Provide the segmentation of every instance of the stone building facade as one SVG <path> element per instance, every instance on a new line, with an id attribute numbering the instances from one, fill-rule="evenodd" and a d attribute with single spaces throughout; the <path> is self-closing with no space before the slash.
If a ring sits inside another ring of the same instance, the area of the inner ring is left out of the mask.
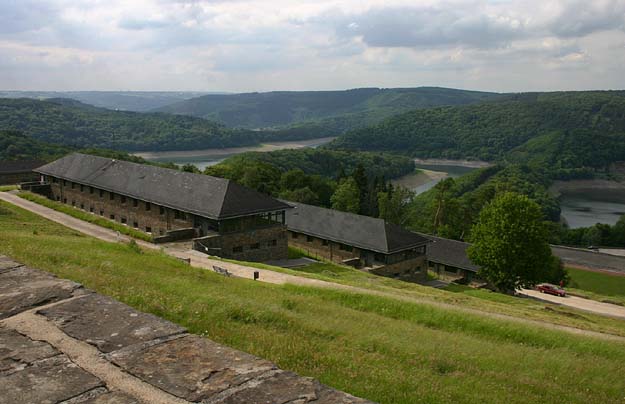
<path id="1" fill-rule="evenodd" d="M 75 153 L 37 169 L 41 176 L 41 183 L 49 187 L 48 196 L 54 200 L 150 234 L 158 241 L 172 241 L 181 237 L 197 238 L 194 244 L 197 250 L 216 256 L 251 261 L 277 260 L 288 258 L 288 252 L 284 210 L 291 209 L 290 205 L 223 179 L 219 178 Z"/>
<path id="2" fill-rule="evenodd" d="M 427 277 L 426 249 L 430 239 L 375 218 L 302 204 L 289 202 L 295 208 L 287 212 L 288 244 L 303 250 L 312 256 L 317 256 L 338 263 L 351 266 L 374 274 L 415 281 L 424 281 Z"/>

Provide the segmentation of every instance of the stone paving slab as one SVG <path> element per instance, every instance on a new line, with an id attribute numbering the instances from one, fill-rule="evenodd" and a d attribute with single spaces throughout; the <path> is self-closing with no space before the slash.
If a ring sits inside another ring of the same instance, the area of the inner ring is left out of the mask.
<path id="1" fill-rule="evenodd" d="M 56 305 L 50 308 L 39 310 L 38 313 L 53 321 L 62 331 L 72 337 L 96 346 L 101 352 L 108 353 L 138 343 L 167 337 L 185 332 L 184 328 L 150 314 L 140 312 L 126 305 L 107 297 L 96 294 L 92 294 Z"/>
<path id="2" fill-rule="evenodd" d="M 19 263 L 10 259 L 10 258 L 4 256 L 0 256 L 0 273 L 1 273 L 16 267 L 22 266 L 23 265 Z"/>
<path id="3" fill-rule="evenodd" d="M 193 335 L 187 336 L 155 345 L 134 346 L 108 355 L 112 362 L 131 374 L 171 394 L 192 402 L 245 404 L 302 403 L 333 404 L 368 403 L 368 401 L 356 398 L 323 385 L 313 379 L 301 377 L 294 373 L 281 370 L 270 362 L 248 354 L 228 348 L 207 339 Z"/>
<path id="4" fill-rule="evenodd" d="M 103 387 L 101 387 L 89 391 L 73 398 L 59 403 L 60 404 L 138 404 L 141 403 L 128 395 L 120 392 L 112 392 Z"/>
<path id="5" fill-rule="evenodd" d="M 103 382 L 91 374 L 83 370 L 72 362 L 64 355 L 59 355 L 35 362 L 22 370 L 0 376 L 0 404 L 32 403 L 55 404 L 71 398 L 98 387 L 103 386 Z"/>
<path id="6" fill-rule="evenodd" d="M 20 370 L 36 361 L 52 357 L 61 353 L 47 343 L 39 341 L 34 341 L 24 336 L 13 330 L 7 329 L 0 327 L 0 374 Z"/>
<path id="7" fill-rule="evenodd" d="M 23 266 L 0 272 L 0 319 L 6 318 L 37 306 L 69 298 L 73 296 L 75 291 L 79 293 L 78 289 L 82 287 L 78 284 L 71 281 L 57 278 L 53 275 Z"/>
<path id="8" fill-rule="evenodd" d="M 207 339 L 193 335 L 188 335 L 183 337 L 151 346 L 136 346 L 115 352 L 109 355 L 112 362 L 131 374 L 178 397 L 194 402 L 201 401 L 233 386 L 239 385 L 278 368 L 270 362 L 245 353 L 228 348 Z"/>

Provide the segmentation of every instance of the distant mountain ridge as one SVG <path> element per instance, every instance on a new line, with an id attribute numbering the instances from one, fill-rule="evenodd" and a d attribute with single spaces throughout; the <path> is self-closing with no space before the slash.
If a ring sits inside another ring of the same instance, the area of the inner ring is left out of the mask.
<path id="1" fill-rule="evenodd" d="M 115 111 L 86 104 L 70 99 L 52 99 L 45 101 L 24 98 L 18 99 L 0 98 L 0 130 L 20 131 L 25 135 L 38 140 L 54 144 L 79 148 L 102 148 L 129 151 L 183 150 L 202 148 L 220 148 L 256 145 L 261 142 L 283 140 L 289 133 L 227 128 L 218 123 L 195 117 L 158 113 L 143 113 L 124 111 Z"/>
<path id="2" fill-rule="evenodd" d="M 140 112 L 144 112 L 187 99 L 211 93 L 205 92 L 186 92 L 182 91 L 170 92 L 148 91 L 62 91 L 58 92 L 54 91 L 0 91 L 0 98 L 31 98 L 45 100 L 57 98 L 70 98 L 91 105 L 108 109 Z"/>
<path id="3" fill-rule="evenodd" d="M 499 98 L 502 94 L 434 87 L 420 87 L 416 88 L 364 88 L 336 91 L 280 91 L 260 93 L 220 94 L 205 95 L 178 102 L 155 109 L 155 111 L 200 117 L 218 122 L 230 127 L 257 128 L 292 128 L 311 131 L 315 130 L 324 135 L 337 134 L 347 130 L 375 123 L 389 116 L 414 109 L 448 105 L 464 105 Z"/>

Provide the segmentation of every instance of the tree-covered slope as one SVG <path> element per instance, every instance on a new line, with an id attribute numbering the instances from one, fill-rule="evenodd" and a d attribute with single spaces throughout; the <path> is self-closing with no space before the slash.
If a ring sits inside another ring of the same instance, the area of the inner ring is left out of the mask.
<path id="1" fill-rule="evenodd" d="M 577 161 L 581 158 L 603 163 L 606 159 L 617 158 L 608 148 L 622 147 L 625 130 L 625 91 L 594 91 L 588 92 L 533 93 L 509 96 L 505 99 L 473 105 L 416 110 L 390 118 L 376 125 L 348 132 L 335 141 L 330 147 L 349 150 L 377 150 L 399 152 L 421 157 L 465 158 L 491 160 L 526 157 L 536 160 L 551 158 L 561 150 L 552 144 L 564 142 L 569 153 L 565 158 Z M 552 150 L 550 156 L 542 155 L 544 149 Z M 595 136 L 599 136 L 609 144 L 602 144 Z"/>
<path id="2" fill-rule="evenodd" d="M 157 111 L 200 117 L 216 121 L 232 127 L 259 128 L 293 126 L 301 131 L 315 131 L 327 135 L 341 133 L 346 130 L 378 122 L 384 118 L 407 110 L 444 105 L 462 105 L 499 97 L 500 94 L 442 88 L 422 87 L 389 89 L 367 88 L 339 91 L 303 91 L 207 95 L 183 101 L 157 109 Z"/>
<path id="3" fill-rule="evenodd" d="M 92 147 L 130 151 L 153 150 L 182 150 L 198 148 L 216 148 L 254 145 L 264 141 L 288 138 L 288 134 L 276 132 L 229 129 L 220 124 L 199 118 L 161 113 L 142 113 L 115 111 L 95 107 L 72 100 L 56 99 L 45 101 L 30 99 L 0 99 L 0 130 L 18 130 L 35 139 L 51 143 L 81 148 Z"/>

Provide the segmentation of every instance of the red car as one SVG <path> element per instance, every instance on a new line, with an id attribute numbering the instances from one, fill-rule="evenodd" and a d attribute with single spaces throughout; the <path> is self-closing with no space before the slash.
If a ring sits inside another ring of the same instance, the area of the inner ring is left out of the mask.
<path id="1" fill-rule="evenodd" d="M 567 296 L 565 290 L 555 285 L 554 285 L 547 283 L 540 283 L 542 284 L 538 284 L 536 288 L 539 292 L 563 297 Z"/>

